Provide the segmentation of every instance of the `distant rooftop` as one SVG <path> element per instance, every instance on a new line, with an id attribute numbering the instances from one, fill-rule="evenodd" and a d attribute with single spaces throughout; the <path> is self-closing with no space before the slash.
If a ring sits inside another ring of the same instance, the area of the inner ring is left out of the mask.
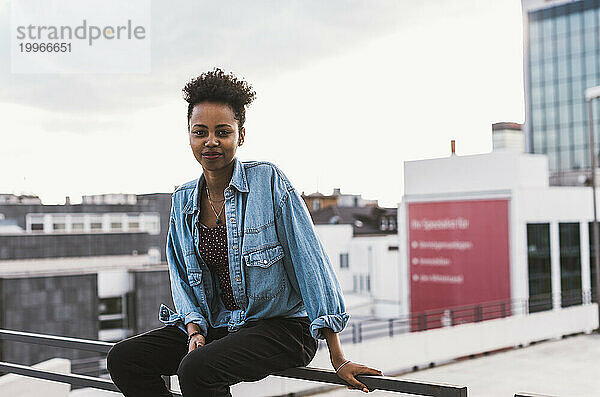
<path id="1" fill-rule="evenodd" d="M 522 124 L 514 122 L 500 122 L 492 124 L 492 131 L 507 130 L 512 130 L 521 131 L 522 129 Z"/>
<path id="2" fill-rule="evenodd" d="M 353 225 L 353 235 L 379 234 L 393 234 L 397 233 L 396 219 L 397 217 L 397 208 L 364 207 L 331 206 L 314 211 L 313 210 L 312 217 L 314 224 L 346 224 Z"/>
<path id="3" fill-rule="evenodd" d="M 28 195 L 24 194 L 22 195 L 8 194 L 0 193 L 0 204 L 41 204 L 41 200 L 38 196 L 32 195 Z"/>
<path id="4" fill-rule="evenodd" d="M 53 276 L 71 274 L 73 275 L 91 273 L 96 273 L 100 271 L 113 270 L 167 270 L 166 262 L 152 263 L 156 260 L 145 254 L 140 255 L 113 255 L 82 257 L 6 260 L 0 260 L 0 278 Z"/>

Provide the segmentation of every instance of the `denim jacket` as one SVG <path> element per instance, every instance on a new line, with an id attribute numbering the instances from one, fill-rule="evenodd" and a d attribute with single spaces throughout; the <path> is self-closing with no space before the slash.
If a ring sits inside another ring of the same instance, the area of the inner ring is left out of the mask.
<path id="1" fill-rule="evenodd" d="M 281 170 L 273 164 L 265 161 L 239 161 L 236 156 L 232 178 L 224 193 L 230 279 L 235 302 L 240 309 L 228 311 L 219 298 L 221 290 L 217 279 L 210 271 L 198 252 L 199 188 L 204 188 L 205 180 L 204 175 L 179 187 L 172 195 L 172 204 L 166 248 L 172 294 L 176 312 L 162 304 L 159 310 L 159 320 L 166 325 L 176 325 L 185 332 L 187 323 L 194 322 L 199 326 L 202 334 L 206 337 L 208 324 L 214 328 L 227 326 L 230 332 L 236 331 L 247 321 L 278 316 L 285 317 L 308 316 L 311 322 L 310 331 L 314 339 L 324 339 L 321 329 L 327 327 L 336 332 L 343 330 L 349 320 L 340 286 L 328 257 L 317 235 L 304 201 Z"/>

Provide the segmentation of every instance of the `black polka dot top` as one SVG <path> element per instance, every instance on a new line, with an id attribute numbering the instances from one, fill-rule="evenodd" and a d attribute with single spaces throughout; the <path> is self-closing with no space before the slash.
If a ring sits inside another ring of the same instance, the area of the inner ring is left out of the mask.
<path id="1" fill-rule="evenodd" d="M 231 310 L 239 309 L 234 300 L 228 262 L 227 241 L 227 231 L 224 223 L 213 228 L 209 228 L 198 221 L 200 234 L 199 243 L 199 251 L 200 255 L 209 268 L 213 276 L 217 276 L 221 290 L 221 299 L 228 311 Z"/>

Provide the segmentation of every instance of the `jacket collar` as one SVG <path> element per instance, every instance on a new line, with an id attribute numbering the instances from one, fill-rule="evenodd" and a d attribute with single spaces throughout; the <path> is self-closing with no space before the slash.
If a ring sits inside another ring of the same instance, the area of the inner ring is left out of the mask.
<path id="1" fill-rule="evenodd" d="M 234 159 L 234 168 L 231 180 L 230 181 L 228 187 L 233 187 L 242 192 L 249 192 L 245 169 L 242 163 L 236 156 Z M 189 197 L 189 199 L 184 208 L 182 213 L 189 214 L 199 211 L 198 204 L 198 196 L 200 189 L 205 185 L 205 178 L 203 172 L 197 180 L 192 193 Z"/>

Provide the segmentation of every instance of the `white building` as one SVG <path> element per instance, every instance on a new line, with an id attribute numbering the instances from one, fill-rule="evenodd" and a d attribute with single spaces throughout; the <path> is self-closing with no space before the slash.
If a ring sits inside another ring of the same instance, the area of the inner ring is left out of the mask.
<path id="1" fill-rule="evenodd" d="M 316 229 L 335 270 L 343 290 L 347 309 L 354 318 L 363 317 L 396 317 L 400 315 L 399 295 L 400 289 L 398 249 L 397 220 L 396 210 L 376 207 L 343 207 L 333 206 L 316 211 L 312 214 Z"/>
<path id="2" fill-rule="evenodd" d="M 593 284 L 590 266 L 590 224 L 593 220 L 592 193 L 589 187 L 568 187 L 548 186 L 548 160 L 545 155 L 525 154 L 518 150 L 496 147 L 492 153 L 404 162 L 404 195 L 398 211 L 400 243 L 400 297 L 403 313 L 461 305 L 474 304 L 492 300 L 529 300 L 529 311 L 544 310 L 588 302 Z"/>

